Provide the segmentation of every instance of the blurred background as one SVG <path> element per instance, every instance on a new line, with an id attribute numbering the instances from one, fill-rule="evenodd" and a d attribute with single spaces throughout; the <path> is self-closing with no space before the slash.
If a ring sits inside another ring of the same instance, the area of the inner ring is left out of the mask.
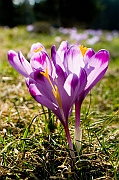
<path id="1" fill-rule="evenodd" d="M 0 0 L 0 26 L 4 26 L 13 27 L 20 25 L 26 25 L 33 24 L 37 22 L 41 22 L 41 21 L 50 23 L 52 26 L 57 27 L 70 27 L 89 28 L 96 29 L 115 30 L 119 30 L 119 0 L 65 0 Z"/>

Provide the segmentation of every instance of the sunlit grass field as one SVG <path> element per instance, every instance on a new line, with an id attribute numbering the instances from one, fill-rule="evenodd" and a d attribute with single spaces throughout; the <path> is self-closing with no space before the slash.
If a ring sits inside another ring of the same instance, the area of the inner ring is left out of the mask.
<path id="1" fill-rule="evenodd" d="M 85 99 L 81 111 L 82 144 L 79 156 L 75 151 L 76 157 L 76 162 L 74 163 L 71 159 L 63 127 L 52 113 L 51 111 L 37 103 L 30 95 L 27 89 L 24 78 L 15 71 L 9 64 L 7 58 L 7 52 L 11 49 L 17 51 L 21 50 L 24 56 L 29 60 L 29 52 L 32 44 L 38 42 L 42 43 L 50 56 L 50 47 L 55 44 L 58 47 L 61 41 L 66 40 L 70 43 L 76 43 L 76 40 L 71 40 L 68 35 L 61 34 L 58 30 L 54 30 L 52 34 L 39 34 L 32 32 L 28 32 L 24 26 L 11 29 L 5 28 L 0 28 L 0 179 L 8 180 L 19 179 L 32 180 L 30 179 L 38 180 L 53 179 L 64 180 L 118 180 L 119 178 L 119 36 L 115 37 L 109 41 L 105 38 L 107 31 L 103 31 L 100 41 L 94 44 L 89 46 L 85 40 L 81 41 L 84 46 L 91 47 L 96 51 L 100 49 L 107 49 L 110 53 L 110 63 L 107 72 L 103 78 L 91 91 Z M 69 120 L 69 124 L 72 140 L 74 135 L 74 114 L 73 112 Z M 83 30 L 79 30 L 81 33 Z"/>

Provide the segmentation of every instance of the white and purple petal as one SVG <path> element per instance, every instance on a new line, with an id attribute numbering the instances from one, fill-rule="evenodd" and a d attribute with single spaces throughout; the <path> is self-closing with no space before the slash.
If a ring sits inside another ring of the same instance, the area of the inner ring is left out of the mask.
<path id="1" fill-rule="evenodd" d="M 85 70 L 87 74 L 88 78 L 87 76 L 87 84 L 85 90 L 85 96 L 87 95 L 90 90 L 91 90 L 94 85 L 95 85 L 101 80 L 105 73 L 108 67 L 109 60 L 110 56 L 109 57 L 109 52 L 105 50 L 101 50 L 99 51 L 93 56 L 91 58 L 85 66 Z"/>
<path id="2" fill-rule="evenodd" d="M 29 63 L 24 57 L 21 52 L 17 53 L 15 51 L 11 50 L 8 52 L 8 60 L 11 65 L 22 75 L 26 77 L 28 77 L 33 70 L 32 69 Z"/>
<path id="3" fill-rule="evenodd" d="M 42 51 L 41 51 L 36 53 L 31 57 L 30 62 L 31 66 L 34 71 L 39 70 L 37 69 L 42 69 L 40 70 L 46 71 L 47 68 L 50 75 L 52 74 L 52 66 L 53 64 L 51 60 L 49 59 L 51 58 L 47 55 L 48 54 Z"/>
<path id="4" fill-rule="evenodd" d="M 61 58 L 58 53 L 57 54 L 56 47 L 54 46 L 52 46 L 51 50 L 51 54 L 52 60 L 54 64 L 54 66 L 59 65 L 62 69 L 65 73 L 65 69 Z"/>
<path id="5" fill-rule="evenodd" d="M 51 101 L 48 97 L 47 99 L 47 96 L 44 96 L 44 93 L 43 95 L 38 87 L 36 82 L 31 79 L 27 78 L 26 79 L 26 83 L 28 88 L 31 95 L 37 102 L 46 107 L 52 110 L 55 114 L 61 121 L 63 124 L 64 122 L 64 120 L 59 107 L 58 105 L 53 102 L 55 101 Z"/>
<path id="6" fill-rule="evenodd" d="M 66 57 L 65 63 L 66 63 L 65 65 L 67 66 L 67 70 L 69 73 L 73 73 L 77 74 L 78 78 L 80 73 L 80 70 L 81 66 L 82 68 L 84 67 L 84 63 L 82 54 L 78 46 L 71 46 L 67 52 L 66 55 L 65 59 Z"/>
<path id="7" fill-rule="evenodd" d="M 57 51 L 58 54 L 63 64 L 64 60 L 64 56 L 66 52 L 69 48 L 68 43 L 67 41 L 63 41 L 60 45 Z"/>
<path id="8" fill-rule="evenodd" d="M 90 61 L 91 57 L 95 54 L 95 52 L 92 48 L 88 48 L 88 49 L 84 55 L 84 63 L 86 64 Z"/>
<path id="9" fill-rule="evenodd" d="M 62 103 L 64 114 L 66 118 L 67 119 L 70 114 L 70 111 L 77 97 L 81 94 L 84 89 L 87 82 L 87 77 L 86 73 L 84 69 L 81 69 L 80 73 L 80 77 L 79 77 L 75 74 L 70 74 L 67 78 L 64 84 L 63 88 L 62 89 L 62 84 L 60 83 L 58 83 L 58 89 L 60 90 L 60 94 L 62 102 Z"/>
<path id="10" fill-rule="evenodd" d="M 41 50 L 45 52 L 46 52 L 45 48 L 44 47 L 41 43 L 37 42 L 39 43 L 35 43 L 31 46 L 30 55 L 30 59 L 36 52 L 40 52 Z"/>
<path id="11" fill-rule="evenodd" d="M 34 72 L 31 74 L 31 78 L 36 82 L 37 89 L 38 88 L 41 93 L 42 94 L 48 99 L 53 102 L 57 104 L 57 102 L 52 92 L 53 87 L 50 83 L 48 79 L 42 74 L 41 75 L 41 70 L 38 70 Z M 49 78 L 51 78 L 50 75 Z M 52 81 L 52 80 L 53 79 L 49 80 Z"/>

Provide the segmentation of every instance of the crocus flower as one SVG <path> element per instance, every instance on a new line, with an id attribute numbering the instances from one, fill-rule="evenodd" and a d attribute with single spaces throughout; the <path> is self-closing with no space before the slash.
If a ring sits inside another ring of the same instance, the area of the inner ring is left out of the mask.
<path id="1" fill-rule="evenodd" d="M 86 96 L 93 87 L 101 80 L 105 73 L 108 67 L 109 61 L 110 56 L 108 51 L 103 49 L 95 53 L 93 49 L 89 48 L 86 48 L 82 46 L 80 46 L 80 51 L 82 52 L 82 56 L 80 60 L 84 62 L 84 66 L 83 67 L 87 75 L 87 83 L 83 91 L 78 97 L 75 102 L 75 118 L 76 116 L 75 125 L 75 141 L 78 151 L 80 150 L 81 131 L 80 124 L 80 112 L 82 103 Z"/>
<path id="2" fill-rule="evenodd" d="M 16 53 L 15 51 L 11 50 L 8 53 L 8 59 L 10 64 L 22 75 L 26 78 L 26 83 L 30 93 L 33 98 L 39 103 L 43 105 L 52 110 L 55 115 L 59 118 L 64 127 L 70 150 L 71 150 L 71 156 L 74 157 L 73 147 L 70 135 L 68 124 L 68 119 L 71 113 L 72 107 L 78 97 L 82 94 L 84 95 L 86 90 L 85 87 L 87 83 L 87 74 L 89 75 L 87 66 L 86 71 L 84 68 L 85 63 L 89 57 L 92 52 L 88 52 L 84 62 L 81 51 L 80 52 L 79 47 L 74 45 L 69 47 L 67 42 L 63 41 L 58 49 L 57 51 L 54 45 L 51 49 L 51 59 L 48 55 L 43 45 L 39 43 L 33 44 L 31 48 L 30 55 L 30 64 L 24 57 L 21 52 Z M 87 73 L 86 72 L 87 69 Z"/>

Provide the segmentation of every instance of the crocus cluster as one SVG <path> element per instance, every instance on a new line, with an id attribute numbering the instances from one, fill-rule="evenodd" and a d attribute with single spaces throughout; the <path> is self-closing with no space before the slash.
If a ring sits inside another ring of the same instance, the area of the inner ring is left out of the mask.
<path id="1" fill-rule="evenodd" d="M 101 41 L 102 38 L 108 41 L 112 41 L 113 39 L 118 37 L 119 35 L 118 31 L 114 30 L 110 32 L 104 33 L 103 32 L 101 29 L 96 30 L 92 29 L 87 29 L 81 32 L 78 32 L 78 29 L 76 27 L 70 28 L 66 28 L 60 27 L 59 30 L 59 32 L 65 35 L 69 35 L 69 37 L 71 41 L 75 41 L 80 44 L 85 41 L 86 44 L 90 46 L 95 44 L 100 41 Z"/>
<path id="2" fill-rule="evenodd" d="M 76 114 L 75 123 L 75 136 L 77 139 L 79 134 L 80 120 L 80 111 L 82 103 L 84 99 L 93 86 L 102 78 L 106 71 L 108 66 L 109 60 L 109 52 L 105 50 L 99 50 L 96 54 L 92 48 L 86 48 L 82 46 L 74 45 L 68 45 L 67 41 L 63 41 L 57 51 L 55 46 L 52 46 L 51 51 L 51 58 L 47 53 L 43 45 L 40 43 L 33 44 L 31 47 L 30 56 L 30 62 L 27 61 L 20 51 L 17 53 L 11 49 L 8 53 L 8 59 L 10 64 L 22 75 L 26 78 L 26 84 L 31 95 L 37 102 L 43 105 L 52 110 L 52 111 L 57 117 L 61 122 L 64 127 L 69 147 L 71 151 L 71 156 L 74 157 L 73 144 L 70 135 L 68 123 L 68 119 L 71 113 L 73 105 L 75 104 L 75 116 Z"/>

